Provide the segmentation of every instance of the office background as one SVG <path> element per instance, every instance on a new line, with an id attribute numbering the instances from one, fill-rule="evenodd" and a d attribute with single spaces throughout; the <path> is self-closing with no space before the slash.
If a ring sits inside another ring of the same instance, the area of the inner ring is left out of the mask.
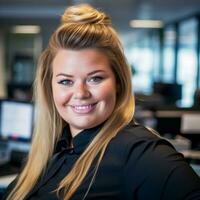
<path id="1" fill-rule="evenodd" d="M 59 18 L 66 6 L 82 2 L 89 3 L 107 12 L 111 17 L 124 45 L 126 55 L 133 72 L 133 83 L 135 92 L 150 95 L 153 91 L 153 82 L 175 83 L 182 85 L 182 93 L 179 99 L 179 106 L 189 107 L 193 105 L 194 101 L 194 95 L 197 88 L 200 87 L 200 65 L 199 57 L 200 47 L 199 43 L 200 37 L 200 17 L 199 19 L 200 4 L 198 0 L 188 0 L 184 1 L 180 0 L 174 1 L 170 0 L 166 2 L 159 0 L 117 0 L 114 2 L 110 0 L 91 0 L 85 1 L 71 0 L 67 1 L 61 0 L 57 1 L 53 0 L 36 1 L 14 0 L 1 0 L 0 3 L 0 89 L 0 96 L 4 97 L 12 93 L 13 87 L 17 87 L 16 84 L 20 87 L 28 90 L 33 80 L 37 59 L 42 50 L 46 45 L 51 34 L 59 22 Z M 145 26 L 137 23 L 130 20 L 159 20 L 159 24 L 150 24 L 148 28 L 139 28 L 135 26 Z"/>
<path id="2" fill-rule="evenodd" d="M 88 3 L 104 11 L 110 15 L 114 26 L 117 30 L 123 43 L 126 56 L 132 71 L 133 79 L 133 87 L 136 98 L 136 112 L 135 116 L 137 121 L 155 129 L 162 135 L 171 140 L 178 150 L 184 153 L 189 162 L 191 162 L 197 172 L 200 161 L 200 89 L 200 4 L 199 0 L 116 0 L 47 0 L 0 0 L 0 99 L 8 99 L 14 106 L 17 101 L 21 101 L 32 104 L 32 88 L 38 57 L 47 44 L 50 36 L 59 23 L 59 19 L 64 11 L 65 7 L 79 3 Z M 20 147 L 10 158 L 21 158 L 18 153 L 23 151 Z M 16 140 L 18 143 L 17 138 L 12 138 L 12 142 Z M 25 153 L 29 149 L 26 146 Z M 151 20 L 149 21 L 139 21 L 141 20 Z M 20 143 L 21 147 L 25 143 Z M 6 105 L 10 105 L 7 101 Z M 29 123 L 33 123 L 31 119 Z"/>

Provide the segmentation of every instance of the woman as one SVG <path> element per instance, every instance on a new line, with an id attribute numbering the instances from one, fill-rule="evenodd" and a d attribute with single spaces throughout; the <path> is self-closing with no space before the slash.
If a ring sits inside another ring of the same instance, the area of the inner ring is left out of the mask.
<path id="1" fill-rule="evenodd" d="M 176 152 L 170 144 L 145 128 L 132 122 L 134 111 L 134 102 L 131 85 L 131 77 L 121 44 L 116 33 L 112 27 L 109 18 L 103 13 L 96 10 L 88 5 L 78 5 L 67 8 L 63 16 L 61 24 L 51 37 L 49 45 L 42 55 L 39 64 L 35 83 L 36 101 L 38 110 L 34 136 L 31 149 L 26 166 L 15 182 L 10 186 L 8 200 L 41 199 L 53 200 L 60 199 L 68 200 L 95 199 L 122 199 L 143 200 L 150 199 L 154 200 L 191 199 L 200 199 L 200 180 L 188 165 L 180 154 Z"/>

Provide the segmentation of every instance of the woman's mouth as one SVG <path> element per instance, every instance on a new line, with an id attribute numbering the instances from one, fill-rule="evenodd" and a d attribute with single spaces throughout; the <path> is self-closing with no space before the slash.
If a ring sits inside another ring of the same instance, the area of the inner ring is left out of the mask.
<path id="1" fill-rule="evenodd" d="M 73 111 L 76 113 L 81 114 L 87 114 L 94 110 L 94 108 L 95 108 L 97 103 L 93 103 L 95 104 L 91 104 L 79 105 L 75 105 L 71 106 Z"/>

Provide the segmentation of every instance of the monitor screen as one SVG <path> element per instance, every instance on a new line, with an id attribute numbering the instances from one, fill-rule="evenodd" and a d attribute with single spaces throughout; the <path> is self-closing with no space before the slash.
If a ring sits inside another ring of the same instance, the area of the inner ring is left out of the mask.
<path id="1" fill-rule="evenodd" d="M 175 111 L 158 111 L 155 113 L 156 121 L 156 125 L 155 129 L 162 135 L 172 135 L 170 136 L 174 137 L 179 134 L 180 134 L 181 117 L 182 113 L 174 110 Z"/>
<path id="2" fill-rule="evenodd" d="M 181 99 L 182 97 L 182 86 L 180 84 L 174 83 L 169 83 L 155 82 L 153 86 L 154 93 L 159 94 L 163 96 L 166 102 L 166 103 L 175 104 L 177 100 Z"/>
<path id="3" fill-rule="evenodd" d="M 33 124 L 34 112 L 34 108 L 33 104 L 29 102 L 25 102 L 10 100 L 1 100 L 0 103 L 0 140 L 30 141 L 32 136 Z"/>
<path id="4" fill-rule="evenodd" d="M 200 134 L 200 110 L 195 110 L 188 108 L 189 109 L 180 108 L 176 108 L 178 109 L 170 110 L 157 110 L 155 113 L 156 123 L 156 127 L 155 127 L 158 132 L 163 135 L 166 134 L 170 134 L 176 136 L 174 135 L 181 134 Z"/>
<path id="5" fill-rule="evenodd" d="M 182 115 L 181 122 L 181 132 L 184 134 L 200 134 L 200 112 L 193 112 L 189 113 L 186 113 Z"/>

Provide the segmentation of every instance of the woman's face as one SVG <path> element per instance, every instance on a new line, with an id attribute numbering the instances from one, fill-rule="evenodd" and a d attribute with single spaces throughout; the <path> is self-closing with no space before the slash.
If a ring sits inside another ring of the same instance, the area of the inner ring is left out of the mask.
<path id="1" fill-rule="evenodd" d="M 63 49 L 58 51 L 58 52 L 53 61 L 53 73 L 52 84 L 53 96 L 56 107 L 58 112 L 63 119 L 69 124 L 72 135 L 73 136 L 77 135 L 81 130 L 91 128 L 96 126 L 100 124 L 106 120 L 111 114 L 115 106 L 116 100 L 116 81 L 115 76 L 110 66 L 108 59 L 104 54 L 97 50 L 91 49 L 77 50 Z"/>

